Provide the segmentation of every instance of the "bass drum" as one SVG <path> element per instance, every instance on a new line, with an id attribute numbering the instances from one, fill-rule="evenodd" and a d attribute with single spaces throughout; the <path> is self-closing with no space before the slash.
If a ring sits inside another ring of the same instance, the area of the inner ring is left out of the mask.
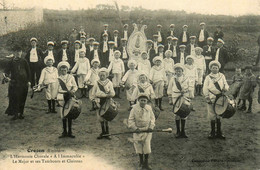
<path id="1" fill-rule="evenodd" d="M 117 102 L 116 102 L 112 99 L 107 99 L 106 101 L 101 107 L 99 111 L 99 115 L 104 119 L 107 121 L 111 121 L 117 116 L 118 112 L 118 108 L 119 106 Z"/>
<path id="2" fill-rule="evenodd" d="M 215 114 L 223 118 L 229 118 L 233 116 L 235 114 L 236 110 L 236 104 L 235 100 L 231 99 L 227 96 L 226 95 L 222 95 L 218 97 L 217 97 L 213 105 L 213 107 Z"/>
<path id="3" fill-rule="evenodd" d="M 191 111 L 190 107 L 190 103 L 186 100 L 185 100 L 183 96 L 179 96 L 173 106 L 173 113 L 179 116 L 181 117 L 179 118 L 185 118 L 189 115 Z"/>

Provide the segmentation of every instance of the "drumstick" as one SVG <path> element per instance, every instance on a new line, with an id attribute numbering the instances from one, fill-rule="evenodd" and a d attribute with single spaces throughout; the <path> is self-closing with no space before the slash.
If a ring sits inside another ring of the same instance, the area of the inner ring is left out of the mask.
<path id="1" fill-rule="evenodd" d="M 135 131 L 123 132 L 111 134 L 107 134 L 101 136 L 105 137 L 109 136 L 122 135 L 126 134 L 141 133 L 146 133 L 159 132 L 163 132 L 172 133 L 172 128 L 169 128 L 165 129 L 157 129 L 149 131 L 150 130 L 139 131 Z"/>

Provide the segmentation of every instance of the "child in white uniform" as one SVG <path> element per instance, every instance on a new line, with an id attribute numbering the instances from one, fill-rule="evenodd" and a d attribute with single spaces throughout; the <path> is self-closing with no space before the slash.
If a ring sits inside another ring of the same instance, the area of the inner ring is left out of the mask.
<path id="1" fill-rule="evenodd" d="M 150 81 L 151 81 L 154 88 L 155 96 L 155 102 L 156 106 L 159 106 L 159 108 L 162 112 L 163 111 L 162 104 L 162 100 L 164 88 L 165 84 L 166 86 L 166 82 L 167 80 L 166 75 L 164 67 L 162 63 L 162 58 L 158 56 L 153 59 L 153 63 L 155 64 L 152 68 L 150 72 L 149 77 Z"/>
<path id="2" fill-rule="evenodd" d="M 96 82 L 95 83 L 93 89 L 92 94 L 94 97 L 99 99 L 99 101 L 98 105 L 99 105 L 101 109 L 102 107 L 106 102 L 109 99 L 113 97 L 114 97 L 115 93 L 112 82 L 107 78 L 108 76 L 108 72 L 106 68 L 101 68 L 99 71 L 99 80 Z M 103 138 L 107 139 L 111 139 L 109 136 L 105 137 L 102 135 L 109 134 L 109 130 L 108 121 L 107 121 L 103 118 L 100 115 L 100 108 L 97 112 L 97 117 L 101 125 L 102 132 L 101 133 L 97 138 L 98 139 L 103 139 Z"/>
<path id="3" fill-rule="evenodd" d="M 129 69 L 123 77 L 122 80 L 121 85 L 124 85 L 125 83 L 126 94 L 128 102 L 129 100 L 130 106 L 128 110 L 130 111 L 132 107 L 131 100 L 132 95 L 135 88 L 136 88 L 137 82 L 137 78 L 139 73 L 138 72 L 136 69 L 137 64 L 135 60 L 130 60 L 129 59 L 128 64 Z"/>
<path id="4" fill-rule="evenodd" d="M 206 66 L 205 59 L 203 55 L 201 55 L 202 51 L 203 51 L 202 48 L 198 47 L 195 48 L 195 53 L 196 55 L 194 57 L 194 64 L 197 68 L 198 79 L 198 83 L 196 87 L 196 91 L 197 95 L 198 95 L 202 96 L 202 92 L 203 78 L 206 72 Z"/>
<path id="5" fill-rule="evenodd" d="M 190 99 L 192 88 L 191 84 L 190 83 L 189 78 L 185 76 L 185 67 L 181 63 L 177 63 L 174 67 L 175 72 L 175 76 L 170 80 L 167 91 L 168 95 L 172 97 L 172 101 L 173 105 L 175 105 L 178 98 L 179 97 L 183 94 L 184 104 L 189 105 L 190 105 Z M 185 129 L 185 125 L 187 117 L 185 118 L 181 118 L 180 116 L 176 115 L 175 116 L 176 127 L 177 131 L 176 134 L 176 138 L 189 138 L 186 136 Z M 181 130 L 180 127 L 180 122 L 181 124 Z"/>
<path id="6" fill-rule="evenodd" d="M 153 112 L 151 106 L 147 104 L 148 100 L 149 100 L 147 94 L 143 93 L 141 93 L 138 97 L 138 102 L 137 104 L 133 106 L 133 108 L 130 113 L 128 120 L 128 124 L 129 128 L 138 132 L 138 131 L 142 131 L 146 130 L 148 131 L 152 131 L 155 126 L 155 117 Z M 151 169 L 148 164 L 148 157 L 151 152 L 151 144 L 152 134 L 151 132 L 149 133 L 134 133 L 133 135 L 134 143 L 134 147 L 137 154 L 139 154 L 140 161 L 139 164 L 139 168 L 150 170 Z M 145 160 L 142 159 L 145 158 Z"/>
<path id="7" fill-rule="evenodd" d="M 54 61 L 52 56 L 47 56 L 46 58 L 45 56 L 44 62 L 47 67 L 46 67 L 42 70 L 41 75 L 39 81 L 39 86 L 37 87 L 41 88 L 43 86 L 47 86 L 46 90 L 45 88 L 46 98 L 48 102 L 48 109 L 47 113 L 57 113 L 55 110 L 55 100 L 57 96 L 57 84 L 58 72 L 57 68 L 53 67 L 53 63 Z"/>
<path id="8" fill-rule="evenodd" d="M 89 94 L 89 98 L 92 102 L 92 107 L 90 111 L 93 111 L 97 109 L 95 102 L 95 97 L 93 95 L 93 87 L 96 81 L 97 82 L 99 80 L 99 76 L 98 75 L 100 62 L 99 59 L 93 59 L 91 62 L 92 67 L 86 76 L 85 81 L 85 82 L 88 86 Z"/>
<path id="9" fill-rule="evenodd" d="M 141 53 L 141 57 L 143 57 L 139 60 L 138 65 L 138 71 L 142 71 L 143 72 L 147 75 L 149 75 L 151 68 L 151 64 L 149 60 L 147 59 L 148 57 L 147 51 L 146 53 L 145 51 Z"/>
<path id="10" fill-rule="evenodd" d="M 229 89 L 229 85 L 228 85 L 224 74 L 220 73 L 219 70 L 221 68 L 221 64 L 217 61 L 214 60 L 209 63 L 209 68 L 211 71 L 211 73 L 210 74 L 206 76 L 204 83 L 203 89 L 203 93 L 206 99 L 207 103 L 208 117 L 211 123 L 211 130 L 210 134 L 208 138 L 211 139 L 217 138 L 224 139 L 226 138 L 222 135 L 221 128 L 221 117 L 215 114 L 213 106 L 214 101 L 215 103 L 216 96 L 227 91 Z M 215 132 L 215 123 L 217 123 L 217 131 L 215 135 Z"/>
<path id="11" fill-rule="evenodd" d="M 124 75 L 125 72 L 124 63 L 122 60 L 121 58 L 120 60 L 121 52 L 118 50 L 117 49 L 114 53 L 114 58 L 110 63 L 108 69 L 109 74 L 112 71 L 113 76 L 112 81 L 114 89 L 116 93 L 115 97 L 121 98 L 120 97 L 120 86 L 122 75 Z"/>
<path id="12" fill-rule="evenodd" d="M 75 80 L 74 76 L 73 76 L 67 73 L 70 67 L 70 65 L 68 62 L 64 61 L 63 61 L 59 63 L 57 67 L 60 73 L 59 77 L 58 90 L 57 100 L 59 104 L 59 112 L 61 116 L 63 124 L 63 132 L 61 136 L 58 137 L 61 138 L 67 137 L 74 138 L 76 137 L 73 135 L 72 134 L 72 119 L 70 118 L 65 118 L 65 109 L 70 108 L 75 103 L 73 99 L 78 88 Z M 67 129 L 67 121 L 68 123 L 68 132 Z M 67 112 L 69 112 L 69 110 L 66 111 Z M 62 86 L 64 85 L 65 87 Z"/>
<path id="13" fill-rule="evenodd" d="M 77 77 L 78 87 L 81 91 L 81 97 L 86 97 L 86 93 L 87 85 L 84 84 L 84 82 L 85 78 L 88 73 L 90 69 L 90 64 L 89 59 L 85 57 L 85 53 L 84 51 L 80 51 L 79 54 L 79 58 L 75 65 L 71 71 L 71 73 L 76 73 Z"/>
<path id="14" fill-rule="evenodd" d="M 155 94 L 152 86 L 149 82 L 149 80 L 146 74 L 144 73 L 146 72 L 140 72 L 139 76 L 138 77 L 137 84 L 137 88 L 134 89 L 131 100 L 132 104 L 136 103 L 136 101 L 140 93 L 146 93 L 149 98 L 149 100 L 151 100 L 155 98 Z"/>

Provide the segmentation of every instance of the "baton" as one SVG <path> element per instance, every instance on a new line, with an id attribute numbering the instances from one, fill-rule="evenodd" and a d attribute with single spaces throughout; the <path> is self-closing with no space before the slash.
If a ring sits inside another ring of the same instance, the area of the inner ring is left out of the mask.
<path id="1" fill-rule="evenodd" d="M 142 133 L 146 133 L 159 132 L 163 132 L 172 133 L 172 128 L 167 128 L 169 129 L 159 129 L 151 130 L 137 131 L 133 131 L 123 132 L 111 134 L 109 134 L 101 135 L 104 137 L 110 136 L 123 135 L 127 134 Z"/>

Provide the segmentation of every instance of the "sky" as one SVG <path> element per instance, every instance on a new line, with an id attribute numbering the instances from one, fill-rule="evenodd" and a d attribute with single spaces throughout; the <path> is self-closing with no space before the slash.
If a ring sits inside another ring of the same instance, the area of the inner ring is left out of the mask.
<path id="1" fill-rule="evenodd" d="M 205 14 L 230 15 L 237 16 L 251 14 L 256 15 L 260 15 L 260 0 L 116 0 L 119 6 L 124 5 L 131 7 L 137 7 L 141 6 L 142 8 L 154 10 L 160 9 L 177 10 L 183 10 L 189 13 L 195 12 L 198 13 Z M 94 8 L 97 4 L 107 4 L 114 5 L 114 0 L 5 0 L 7 5 L 22 8 L 40 7 L 50 9 L 60 9 L 64 10 L 67 9 L 71 9 L 75 10 L 82 9 Z"/>

